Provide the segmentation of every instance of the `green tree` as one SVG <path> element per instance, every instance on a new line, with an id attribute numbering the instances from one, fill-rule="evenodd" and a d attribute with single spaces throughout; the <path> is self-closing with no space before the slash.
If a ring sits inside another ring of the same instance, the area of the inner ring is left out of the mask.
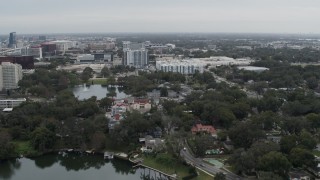
<path id="1" fill-rule="evenodd" d="M 272 129 L 277 127 L 277 125 L 279 125 L 280 121 L 279 123 L 280 116 L 275 113 L 271 111 L 265 111 L 267 112 L 263 112 L 252 117 L 251 116 L 251 120 L 254 120 L 252 121 L 263 129 L 266 130 L 272 130 Z"/>
<path id="2" fill-rule="evenodd" d="M 96 150 L 103 150 L 105 148 L 106 144 L 106 137 L 104 133 L 100 131 L 95 132 L 92 136 L 91 139 L 92 148 Z"/>
<path id="3" fill-rule="evenodd" d="M 315 158 L 313 154 L 309 151 L 305 149 L 297 148 L 293 148 L 290 153 L 289 158 L 290 161 L 294 167 L 303 167 L 305 166 L 313 168 L 316 166 Z"/>
<path id="4" fill-rule="evenodd" d="M 239 147 L 248 148 L 256 141 L 260 139 L 265 138 L 265 133 L 261 130 L 254 124 L 251 122 L 239 122 L 229 129 L 228 134 L 230 138 L 233 142 L 236 147 Z"/>
<path id="5" fill-rule="evenodd" d="M 295 135 L 287 135 L 289 136 L 285 136 L 281 138 L 280 142 L 280 146 L 281 152 L 288 154 L 289 154 L 292 149 L 296 146 L 297 146 L 298 142 L 298 137 Z"/>
<path id="6" fill-rule="evenodd" d="M 101 70 L 101 74 L 104 78 L 108 77 L 111 73 L 108 67 L 103 67 Z"/>
<path id="7" fill-rule="evenodd" d="M 222 107 L 219 108 L 215 110 L 215 115 L 219 120 L 222 126 L 223 125 L 225 127 L 230 127 L 232 123 L 233 122 L 237 119 L 236 118 L 232 111 L 230 109 Z"/>
<path id="8" fill-rule="evenodd" d="M 14 149 L 15 151 L 15 147 L 11 142 L 10 143 L 11 139 L 10 135 L 6 132 L 0 129 L 0 160 L 7 159 L 14 157 L 16 155 Z"/>
<path id="9" fill-rule="evenodd" d="M 280 176 L 272 172 L 267 172 L 261 171 L 257 173 L 259 174 L 259 180 L 282 180 L 284 179 Z"/>
<path id="10" fill-rule="evenodd" d="M 320 116 L 319 114 L 311 113 L 307 115 L 306 114 L 306 118 L 308 122 L 309 122 L 311 127 L 315 130 L 319 128 L 320 128 Z"/>
<path id="11" fill-rule="evenodd" d="M 221 172 L 217 173 L 216 173 L 214 177 L 214 180 L 226 180 L 226 175 Z"/>
<path id="12" fill-rule="evenodd" d="M 107 95 L 106 93 L 107 97 L 116 97 L 117 95 L 115 88 L 110 88 L 108 91 Z"/>
<path id="13" fill-rule="evenodd" d="M 232 165 L 233 168 L 237 173 L 238 174 L 248 173 L 253 171 L 256 167 L 256 161 L 257 157 L 255 157 L 253 153 L 249 151 L 246 151 L 242 148 L 238 149 L 237 148 L 227 161 L 228 163 Z"/>
<path id="14" fill-rule="evenodd" d="M 110 98 L 108 97 L 104 97 L 106 98 L 102 98 L 99 102 L 99 106 L 102 108 L 108 108 L 112 106 L 113 100 Z"/>
<path id="15" fill-rule="evenodd" d="M 161 97 L 167 97 L 168 95 L 168 91 L 166 87 L 164 87 L 160 89 L 160 93 Z"/>
<path id="16" fill-rule="evenodd" d="M 108 84 L 113 85 L 117 84 L 116 83 L 116 80 L 114 76 L 110 76 L 108 79 Z"/>
<path id="17" fill-rule="evenodd" d="M 316 77 L 314 76 L 311 77 L 307 79 L 306 80 L 307 85 L 310 89 L 314 89 L 318 87 L 318 81 Z"/>
<path id="18" fill-rule="evenodd" d="M 239 102 L 234 104 L 233 104 L 231 108 L 232 111 L 236 118 L 241 119 L 245 118 L 245 116 L 246 118 L 251 109 L 250 108 L 249 104 L 248 104 L 244 102 Z"/>
<path id="19" fill-rule="evenodd" d="M 273 151 L 263 156 L 259 159 L 258 169 L 262 170 L 263 171 L 272 172 L 278 174 L 283 177 L 286 176 L 289 171 L 291 167 L 291 165 L 287 158 L 282 154 L 282 153 Z"/>
<path id="20" fill-rule="evenodd" d="M 81 75 L 81 79 L 84 83 L 88 81 L 93 75 L 93 71 L 94 72 L 92 68 L 88 67 L 86 67 L 83 71 Z"/>
<path id="21" fill-rule="evenodd" d="M 54 146 L 56 139 L 55 134 L 46 128 L 41 127 L 37 127 L 31 134 L 31 138 L 30 136 L 31 142 L 32 144 L 35 149 L 44 152 L 42 151 L 50 150 Z"/>

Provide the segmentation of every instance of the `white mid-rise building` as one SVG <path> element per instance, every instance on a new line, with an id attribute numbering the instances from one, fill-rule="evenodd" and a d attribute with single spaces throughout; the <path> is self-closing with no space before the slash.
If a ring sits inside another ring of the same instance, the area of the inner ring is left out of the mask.
<path id="1" fill-rule="evenodd" d="M 78 42 L 73 41 L 63 40 L 56 40 L 58 41 L 53 41 L 50 43 L 55 44 L 56 44 L 56 48 L 58 52 L 59 51 L 63 53 L 65 53 L 65 51 L 71 48 L 72 48 L 76 47 L 77 43 Z"/>
<path id="2" fill-rule="evenodd" d="M 145 44 L 141 43 L 133 43 L 128 41 L 124 41 L 123 44 L 124 57 L 123 58 L 123 65 L 132 66 L 136 67 L 137 68 L 144 68 L 148 63 L 148 51 L 145 47 Z"/>
<path id="3" fill-rule="evenodd" d="M 18 88 L 18 84 L 19 80 L 21 80 L 23 75 L 22 72 L 22 66 L 18 64 L 13 64 L 9 62 L 4 62 L 1 64 L 2 70 L 2 80 L 1 78 L 3 85 L 3 89 L 14 89 Z"/>
<path id="4" fill-rule="evenodd" d="M 203 63 L 199 63 L 199 61 L 185 60 L 173 60 L 171 61 L 157 61 L 156 64 L 156 69 L 165 72 L 174 72 L 184 74 L 193 74 L 198 71 L 199 73 L 203 73 L 204 69 L 204 65 Z"/>
<path id="5" fill-rule="evenodd" d="M 140 49 L 142 50 L 128 50 L 124 52 L 124 65 L 133 66 L 137 68 L 141 68 L 145 67 L 148 63 L 148 50 L 144 49 Z"/>
<path id="6" fill-rule="evenodd" d="M 127 41 L 123 41 L 123 48 L 124 52 L 126 50 L 134 50 L 145 49 L 145 44 L 143 43 L 139 43 Z"/>
<path id="7" fill-rule="evenodd" d="M 112 62 L 113 56 L 112 54 L 97 53 L 95 54 L 81 54 L 77 56 L 77 62 L 81 64 L 85 64 L 102 63 L 100 64 L 104 63 L 108 63 Z"/>
<path id="8" fill-rule="evenodd" d="M 0 64 L 0 92 L 3 88 L 3 78 L 2 71 L 2 67 Z"/>
<path id="9" fill-rule="evenodd" d="M 27 48 L 22 48 L 21 51 L 21 55 L 25 55 L 34 56 L 36 58 L 42 59 L 43 58 L 42 55 L 42 48 L 40 47 L 25 47 Z"/>
<path id="10" fill-rule="evenodd" d="M 162 58 L 157 59 L 156 64 L 156 69 L 159 70 L 166 72 L 175 72 L 185 74 L 192 74 L 198 71 L 199 73 L 203 73 L 204 69 L 204 67 L 209 66 L 214 67 L 223 66 L 228 66 L 232 65 L 237 66 L 246 66 L 250 64 L 253 60 L 245 58 L 239 59 L 235 59 L 227 57 L 221 56 L 215 56 L 217 57 L 203 58 L 196 58 L 180 60 L 176 59 L 168 58 Z"/>
<path id="11" fill-rule="evenodd" d="M 27 101 L 26 100 L 25 98 L 20 98 L 22 99 L 0 99 L 0 109 L 11 108 L 13 108 L 18 106 L 22 103 Z"/>
<path id="12" fill-rule="evenodd" d="M 86 63 L 89 64 L 94 62 L 94 55 L 90 54 L 80 54 L 82 55 L 78 55 L 77 58 L 77 62 L 81 63 L 82 64 Z"/>

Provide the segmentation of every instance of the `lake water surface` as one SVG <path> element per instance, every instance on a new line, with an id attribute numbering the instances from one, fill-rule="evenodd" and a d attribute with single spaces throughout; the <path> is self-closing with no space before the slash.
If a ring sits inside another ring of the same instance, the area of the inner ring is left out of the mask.
<path id="1" fill-rule="evenodd" d="M 115 88 L 117 96 L 114 98 L 119 99 L 129 96 L 122 91 L 121 90 L 120 92 L 118 87 L 114 87 L 98 85 L 80 85 L 75 87 L 72 90 L 74 95 L 80 100 L 87 99 L 93 96 L 96 96 L 98 100 L 102 99 L 102 98 L 106 97 L 106 94 L 112 89 L 110 88 Z"/>
<path id="2" fill-rule="evenodd" d="M 131 164 L 129 162 L 115 159 L 110 161 L 108 160 L 104 160 L 103 155 L 89 155 L 67 154 L 63 155 L 53 154 L 45 155 L 39 157 L 30 159 L 26 158 L 23 158 L 0 162 L 0 179 L 9 180 L 137 180 L 144 179 L 142 174 L 148 170 L 142 169 L 133 169 Z"/>

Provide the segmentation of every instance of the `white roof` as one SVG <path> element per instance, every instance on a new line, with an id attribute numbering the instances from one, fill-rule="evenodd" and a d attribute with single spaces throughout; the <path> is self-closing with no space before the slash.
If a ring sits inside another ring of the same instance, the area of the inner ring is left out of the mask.
<path id="1" fill-rule="evenodd" d="M 6 101 L 17 102 L 26 101 L 26 98 L 19 98 L 17 99 L 0 99 L 0 101 L 1 101 L 4 102 L 2 101 L 8 102 Z"/>
<path id="2" fill-rule="evenodd" d="M 13 111 L 13 108 L 5 108 L 4 107 L 3 112 L 9 112 Z"/>
<path id="3" fill-rule="evenodd" d="M 250 66 L 242 66 L 237 68 L 250 71 L 260 71 L 269 70 L 269 68 L 262 67 Z"/>

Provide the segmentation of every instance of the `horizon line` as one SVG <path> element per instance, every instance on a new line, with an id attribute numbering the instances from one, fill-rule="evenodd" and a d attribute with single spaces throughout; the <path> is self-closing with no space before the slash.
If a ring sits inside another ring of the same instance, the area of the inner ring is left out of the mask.
<path id="1" fill-rule="evenodd" d="M 14 32 L 16 32 L 18 36 L 21 35 L 64 35 L 69 34 L 67 35 L 86 34 L 97 34 L 101 35 L 106 34 L 225 34 L 236 35 L 234 34 L 241 35 L 288 35 L 320 35 L 320 33 L 310 32 L 309 33 L 303 32 L 299 33 L 283 32 L 177 32 L 141 32 L 143 31 L 139 32 L 65 32 L 43 33 L 20 33 L 16 31 L 11 31 L 11 32 L 5 33 L 0 33 L 0 36 L 5 36 L 12 32 Z"/>

